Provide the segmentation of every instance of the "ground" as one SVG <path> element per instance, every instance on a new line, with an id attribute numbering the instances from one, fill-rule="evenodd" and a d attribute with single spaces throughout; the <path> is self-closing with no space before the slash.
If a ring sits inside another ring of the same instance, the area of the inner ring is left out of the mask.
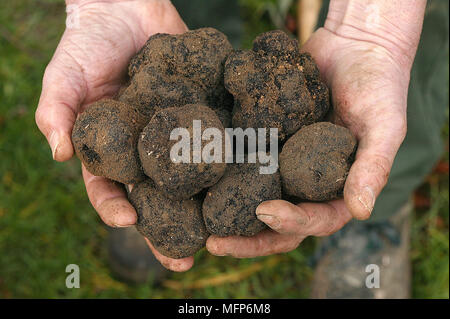
<path id="1" fill-rule="evenodd" d="M 0 298 L 182 298 L 303 298 L 308 296 L 312 274 L 307 262 L 317 241 L 308 238 L 297 250 L 287 254 L 255 259 L 241 260 L 225 257 L 213 257 L 203 249 L 196 257 L 196 266 L 187 273 L 172 275 L 158 287 L 148 283 L 132 286 L 115 279 L 108 268 L 105 242 L 107 230 L 89 203 L 81 178 L 79 161 L 75 158 L 64 164 L 52 161 L 49 147 L 35 125 L 34 114 L 39 98 L 42 76 L 64 28 L 64 0 L 17 0 L 0 3 L 0 237 Z M 413 296 L 425 298 L 449 297 L 448 172 L 448 126 L 442 131 L 446 146 L 442 160 L 414 196 L 415 202 L 412 257 L 413 267 Z M 270 24 L 254 16 L 245 25 L 246 33 L 243 46 L 248 47 L 255 34 L 271 28 Z M 81 289 L 67 289 L 65 285 L 66 266 L 73 263 L 78 264 L 81 270 Z M 253 0 L 241 0 L 247 11 L 257 2 Z"/>

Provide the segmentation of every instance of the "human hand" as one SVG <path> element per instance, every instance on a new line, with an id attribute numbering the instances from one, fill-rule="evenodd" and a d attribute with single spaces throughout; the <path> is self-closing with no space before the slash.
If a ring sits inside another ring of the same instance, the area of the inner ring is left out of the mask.
<path id="1" fill-rule="evenodd" d="M 78 114 L 91 103 L 105 97 L 114 96 L 125 82 L 127 67 L 131 58 L 145 43 L 150 35 L 157 33 L 169 33 L 176 34 L 184 32 L 188 29 L 169 0 L 67 0 L 67 5 L 75 5 L 76 25 L 66 29 L 53 57 L 45 71 L 41 95 L 36 115 L 36 123 L 47 139 L 52 151 L 53 158 L 58 161 L 66 161 L 72 157 L 74 153 L 71 137 L 72 129 Z M 114 227 L 127 227 L 135 224 L 137 217 L 135 210 L 128 200 L 123 187 L 105 178 L 91 175 L 83 166 L 83 177 L 89 198 L 93 206 L 107 225 Z M 193 257 L 176 260 L 160 255 L 147 240 L 156 257 L 165 267 L 175 271 L 185 271 L 193 266 Z"/>
<path id="2" fill-rule="evenodd" d="M 302 51 L 311 53 L 319 67 L 322 77 L 331 90 L 334 109 L 332 116 L 333 122 L 346 127 L 354 134 L 358 141 L 358 150 L 344 187 L 344 198 L 324 203 L 303 203 L 296 205 L 280 200 L 268 201 L 261 204 L 256 211 L 257 217 L 271 228 L 251 237 L 234 236 L 223 238 L 212 236 L 207 240 L 207 249 L 214 255 L 229 255 L 240 258 L 246 258 L 286 252 L 293 250 L 308 236 L 328 236 L 342 228 L 351 218 L 366 219 L 370 216 L 377 197 L 386 183 L 396 154 L 406 134 L 406 117 L 407 95 L 410 72 L 419 40 L 425 5 L 424 0 L 414 0 L 414 3 L 398 3 L 382 0 L 374 8 L 362 3 L 359 7 L 350 1 L 333 1 L 324 27 L 315 32 L 307 43 L 302 47 Z M 402 12 L 403 16 L 398 17 L 398 12 Z"/>

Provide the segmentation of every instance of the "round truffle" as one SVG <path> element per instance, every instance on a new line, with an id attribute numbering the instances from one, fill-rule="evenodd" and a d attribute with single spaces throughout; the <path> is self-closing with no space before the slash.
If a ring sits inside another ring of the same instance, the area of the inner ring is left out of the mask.
<path id="1" fill-rule="evenodd" d="M 130 86 L 124 91 L 119 100 L 142 107 L 146 113 L 151 116 L 161 109 L 189 104 L 206 104 L 216 112 L 226 128 L 231 122 L 231 112 L 233 105 L 233 98 L 226 90 L 223 83 L 224 64 L 227 57 L 232 51 L 232 47 L 224 34 L 212 28 L 202 28 L 177 35 L 157 34 L 151 37 L 140 51 L 131 61 L 129 68 L 129 74 L 131 78 Z"/>
<path id="2" fill-rule="evenodd" d="M 141 167 L 137 150 L 137 143 L 140 132 L 146 123 L 146 118 L 135 108 L 127 104 L 108 99 L 103 99 L 89 106 L 84 112 L 80 114 L 75 123 L 72 133 L 72 140 L 76 154 L 80 159 L 88 171 L 97 176 L 103 176 L 113 180 L 126 184 L 133 184 L 143 180 L 145 177 Z"/>
<path id="3" fill-rule="evenodd" d="M 205 228 L 201 213 L 201 200 L 192 198 L 187 200 L 175 201 L 169 199 L 157 189 L 152 181 L 148 179 L 134 186 L 129 196 L 130 201 L 137 211 L 138 219 L 136 226 L 137 230 L 144 236 L 148 238 L 156 250 L 165 256 L 178 259 L 192 256 L 204 246 L 209 235 Z"/>
<path id="4" fill-rule="evenodd" d="M 295 39 L 290 39 L 283 31 L 272 31 L 258 35 L 253 44 L 253 50 L 245 51 L 238 50 L 230 55 L 225 64 L 224 84 L 227 89 L 235 97 L 235 104 L 233 110 L 232 123 L 233 127 L 250 128 L 278 128 L 280 140 L 284 141 L 288 137 L 293 134 L 303 126 L 313 123 L 324 116 L 328 109 L 328 89 L 320 80 L 317 73 L 309 73 L 307 79 L 304 71 L 309 71 L 314 61 L 309 57 L 299 54 L 298 43 Z"/>
<path id="5" fill-rule="evenodd" d="M 205 90 L 188 79 L 175 74 L 167 74 L 163 73 L 157 68 L 152 65 L 144 65 L 141 69 L 132 79 L 129 86 L 120 95 L 119 100 L 128 104 L 135 105 L 150 119 L 156 112 L 169 107 L 180 107 L 189 104 L 196 104 L 207 100 L 208 96 Z"/>
<path id="6" fill-rule="evenodd" d="M 282 179 L 283 191 L 288 195 L 311 201 L 325 201 L 339 198 L 342 194 L 343 188 L 351 165 L 354 159 L 354 155 L 357 147 L 357 143 L 356 139 L 347 128 L 341 127 L 328 122 L 320 122 L 304 127 L 287 140 L 280 155 L 280 170 Z"/>
<path id="7" fill-rule="evenodd" d="M 257 219 L 255 212 L 258 205 L 263 201 L 281 199 L 281 186 L 280 175 L 278 171 L 273 174 L 261 174 L 259 169 L 260 165 L 256 163 L 247 163 L 228 164 L 226 172 L 220 181 L 208 190 L 202 206 L 202 211 L 206 227 L 209 233 L 223 237 L 235 235 L 248 236 L 252 236 L 266 228 L 266 225 Z"/>
<path id="8" fill-rule="evenodd" d="M 151 178 L 165 195 L 172 199 L 186 199 L 198 193 L 203 189 L 211 186 L 217 182 L 224 174 L 226 167 L 224 156 L 225 138 L 223 126 L 215 112 L 203 105 L 187 105 L 182 107 L 167 108 L 155 114 L 141 134 L 138 144 L 138 148 L 141 161 L 145 174 Z M 211 130 L 214 137 L 209 140 L 210 136 L 201 138 Z"/>
<path id="9" fill-rule="evenodd" d="M 178 74 L 193 81 L 204 87 L 213 87 L 223 81 L 223 65 L 227 57 L 231 52 L 233 48 L 225 35 L 221 32 L 212 28 L 201 28 L 176 35 L 162 34 L 158 34 L 151 36 L 145 45 L 131 61 L 129 67 L 129 75 L 132 77 L 139 73 L 143 66 L 148 65 L 152 65 L 160 69 L 162 74 Z"/>

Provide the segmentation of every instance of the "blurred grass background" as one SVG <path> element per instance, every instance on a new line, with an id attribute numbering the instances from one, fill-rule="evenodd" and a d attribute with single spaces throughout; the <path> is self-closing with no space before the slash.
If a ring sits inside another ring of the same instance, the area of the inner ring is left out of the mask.
<path id="1" fill-rule="evenodd" d="M 151 277 L 148 283 L 139 285 L 128 285 L 114 278 L 107 264 L 106 240 L 107 230 L 88 202 L 81 177 L 79 161 L 75 159 L 63 164 L 54 162 L 44 137 L 39 132 L 34 121 L 34 112 L 38 102 L 43 72 L 64 30 L 65 9 L 63 0 L 17 0 L 0 3 L 0 298 L 237 298 L 307 298 L 313 271 L 306 263 L 314 248 L 315 239 L 308 239 L 296 250 L 288 254 L 245 260 L 211 256 L 204 250 L 196 255 L 196 265 L 189 273 L 173 274 L 159 286 L 152 285 Z M 449 298 L 449 250 L 448 131 L 448 124 L 442 134 L 446 146 L 442 160 L 414 195 L 415 209 L 412 230 L 413 296 L 423 298 Z M 256 34 L 275 28 L 274 24 L 279 24 L 274 0 L 240 0 L 246 28 L 242 46 L 247 48 Z M 81 271 L 81 289 L 67 289 L 65 285 L 65 266 L 72 263 L 79 264 Z M 282 9 L 286 19 L 286 29 L 295 30 L 293 9 Z"/>

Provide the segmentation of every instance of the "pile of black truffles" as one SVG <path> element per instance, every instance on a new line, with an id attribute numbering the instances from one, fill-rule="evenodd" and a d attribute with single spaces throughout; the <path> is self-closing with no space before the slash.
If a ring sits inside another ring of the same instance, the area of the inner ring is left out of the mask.
<path id="1" fill-rule="evenodd" d="M 212 28 L 204 28 L 177 35 L 159 34 L 153 35 L 131 61 L 128 69 L 129 83 L 115 98 L 101 100 L 89 106 L 77 119 L 72 134 L 73 145 L 79 158 L 92 174 L 133 186 L 128 198 L 138 213 L 137 229 L 164 255 L 173 258 L 182 258 L 191 256 L 204 246 L 209 235 L 226 236 L 253 236 L 267 227 L 255 217 L 256 207 L 263 201 L 285 198 L 312 201 L 326 201 L 342 196 L 343 187 L 357 147 L 356 139 L 346 128 L 322 121 L 330 108 L 328 87 L 321 81 L 317 65 L 308 53 L 300 53 L 298 42 L 281 31 L 265 32 L 255 39 L 252 51 L 234 50 L 224 34 Z M 181 162 L 173 150 L 180 139 L 172 136 L 174 131 L 180 130 L 186 134 L 188 150 L 195 149 L 195 143 L 204 152 L 210 140 L 202 136 L 199 143 L 194 140 L 196 124 L 200 125 L 202 134 L 212 129 L 222 137 L 217 146 L 225 148 L 227 128 L 253 128 L 278 129 L 277 139 L 282 150 L 279 156 L 279 168 L 273 174 L 261 174 L 261 163 L 248 161 L 251 154 L 248 148 L 244 163 L 226 160 L 224 155 L 213 161 L 197 160 L 195 152 L 190 152 Z"/>

